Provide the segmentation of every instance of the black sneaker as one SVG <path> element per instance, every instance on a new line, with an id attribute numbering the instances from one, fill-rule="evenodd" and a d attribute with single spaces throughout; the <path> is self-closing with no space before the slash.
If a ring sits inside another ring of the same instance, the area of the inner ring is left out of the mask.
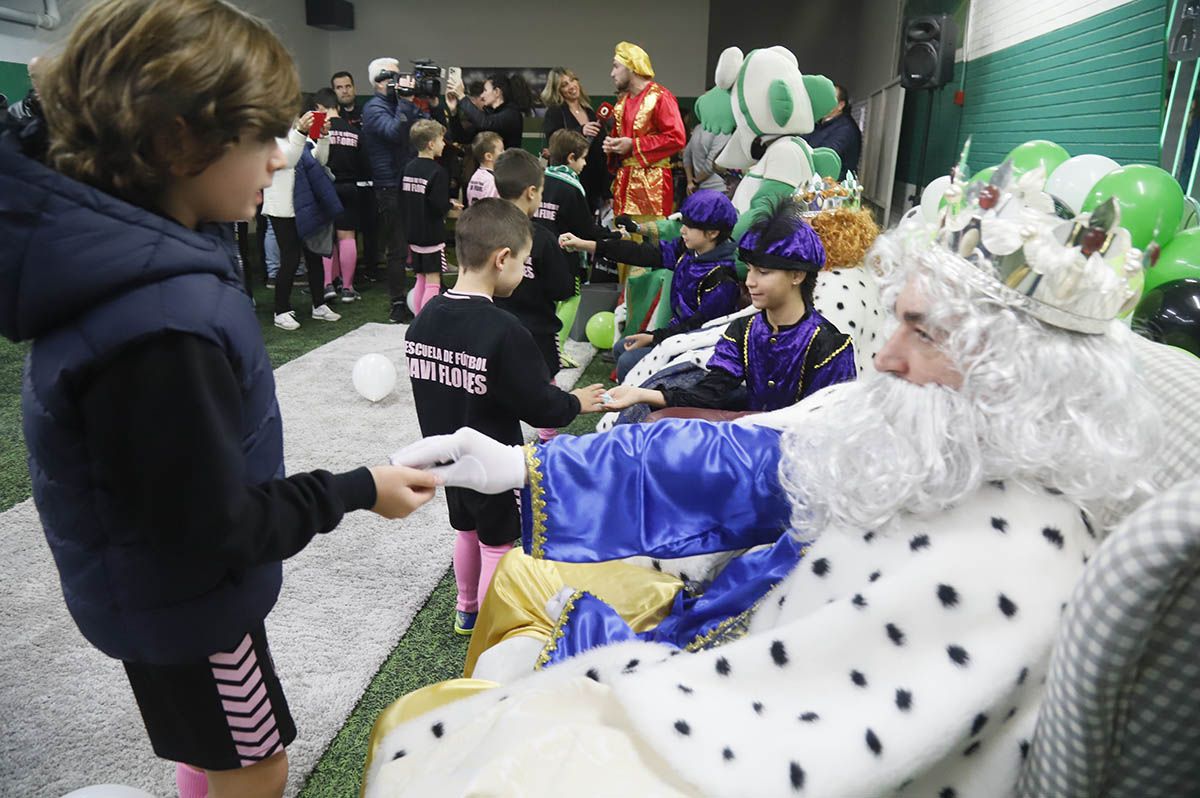
<path id="1" fill-rule="evenodd" d="M 334 301 L 338 297 L 339 293 L 337 287 L 331 283 L 324 286 L 323 299 L 327 303 Z"/>
<path id="2" fill-rule="evenodd" d="M 393 302 L 389 316 L 388 323 L 403 324 L 409 324 L 415 319 L 414 315 L 403 300 L 398 302 Z"/>

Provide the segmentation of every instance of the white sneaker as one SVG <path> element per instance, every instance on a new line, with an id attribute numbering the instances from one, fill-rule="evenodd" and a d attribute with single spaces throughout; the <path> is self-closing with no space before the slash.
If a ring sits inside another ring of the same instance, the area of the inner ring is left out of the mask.
<path id="1" fill-rule="evenodd" d="M 325 304 L 313 308 L 312 315 L 313 319 L 332 322 L 340 320 L 341 315 L 336 313 Z"/>
<path id="2" fill-rule="evenodd" d="M 291 331 L 297 330 L 300 326 L 296 318 L 295 311 L 286 311 L 288 312 L 274 315 L 274 322 L 275 326 L 284 330 Z"/>

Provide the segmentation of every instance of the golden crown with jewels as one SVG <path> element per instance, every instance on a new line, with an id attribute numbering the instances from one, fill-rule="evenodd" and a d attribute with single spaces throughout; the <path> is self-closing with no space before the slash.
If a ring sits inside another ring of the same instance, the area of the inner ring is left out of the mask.
<path id="1" fill-rule="evenodd" d="M 1141 294 L 1143 252 L 1132 246 L 1130 233 L 1120 226 L 1120 207 L 1110 197 L 1091 212 L 1071 218 L 1043 189 L 1046 173 L 1041 167 L 1016 176 L 1011 161 L 1005 161 L 986 182 L 967 182 L 966 158 L 970 145 L 968 140 L 943 199 L 935 241 L 976 268 L 967 270 L 967 278 L 990 296 L 1021 309 L 1047 324 L 1081 333 L 1102 334 L 1114 319 L 1133 308 Z"/>

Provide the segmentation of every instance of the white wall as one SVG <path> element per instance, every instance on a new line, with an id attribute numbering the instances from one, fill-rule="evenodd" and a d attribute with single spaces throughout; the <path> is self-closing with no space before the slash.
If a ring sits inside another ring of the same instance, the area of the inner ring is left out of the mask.
<path id="1" fill-rule="evenodd" d="M 328 34 L 322 30 L 305 26 L 304 0 L 235 0 L 234 4 L 266 20 L 292 53 L 298 64 L 304 85 L 324 85 L 329 76 L 329 47 Z M 86 0 L 65 0 L 59 3 L 64 22 L 54 31 L 39 30 L 23 25 L 0 21 L 0 60 L 24 64 L 64 38 L 69 32 L 73 19 L 86 4 Z M 0 0 L 1 5 L 17 10 L 39 12 L 44 12 L 43 0 Z"/>
<path id="2" fill-rule="evenodd" d="M 19 63 L 28 63 L 30 59 L 44 52 L 52 42 L 59 41 L 65 34 L 67 27 L 65 23 L 58 30 L 50 31 L 0 20 L 0 61 Z M 45 6 L 42 0 L 0 0 L 1 5 L 13 10 L 37 13 L 44 13 Z"/>
<path id="3" fill-rule="evenodd" d="M 306 90 L 312 90 L 327 85 L 331 71 L 329 57 L 330 49 L 329 32 L 306 26 L 305 3 L 301 0 L 231 0 L 233 4 L 263 19 L 289 50 L 299 69 L 302 87 Z"/>
<path id="4" fill-rule="evenodd" d="M 699 96 L 706 88 L 706 50 L 708 39 L 709 0 L 656 0 L 652 3 L 613 0 L 603 3 L 568 3 L 557 0 L 461 0 L 441 5 L 380 0 L 355 0 L 356 30 L 347 32 L 330 32 L 306 26 L 303 0 L 232 0 L 238 6 L 265 19 L 288 48 L 299 66 L 303 87 L 308 91 L 326 85 L 331 72 L 346 68 L 355 75 L 360 93 L 369 93 L 365 67 L 373 57 L 393 54 L 404 62 L 413 57 L 431 57 L 444 66 L 569 66 L 578 73 L 587 92 L 600 95 L 613 93 L 610 73 L 613 46 L 620 40 L 631 40 L 646 48 L 659 80 L 679 96 Z M 0 22 L 0 60 L 26 63 L 69 29 L 71 14 L 81 5 L 80 0 L 65 0 L 63 28 L 59 31 L 35 33 L 32 28 Z M 42 10 L 41 0 L 0 0 L 0 4 L 23 10 Z"/>
<path id="5" fill-rule="evenodd" d="M 975 59 L 1078 22 L 1125 4 L 1128 0 L 972 0 L 969 12 L 969 28 L 966 45 L 966 59 Z"/>
<path id="6" fill-rule="evenodd" d="M 730 45 L 747 50 L 781 44 L 796 53 L 801 72 L 824 75 L 846 86 L 853 99 L 862 98 L 881 87 L 897 74 L 901 0 L 809 0 L 784 4 L 778 0 L 711 0 L 706 86 L 711 84 L 713 71 L 719 54 Z"/>
<path id="7" fill-rule="evenodd" d="M 583 3 L 554 0 L 459 0 L 445 4 L 397 2 L 390 0 L 355 0 L 356 30 L 330 33 L 332 70 L 347 69 L 354 74 L 359 93 L 369 93 L 367 65 L 375 57 L 394 54 L 404 66 L 410 58 L 432 58 L 442 66 L 551 67 L 562 64 L 576 71 L 586 92 L 600 96 L 614 93 L 610 73 L 614 44 L 626 39 L 641 45 L 650 55 L 657 79 L 678 96 L 694 96 L 704 92 L 709 0 L 656 0 L 649 2 L 622 0 Z M 318 84 L 305 83 L 306 89 L 326 84 L 329 71 Z"/>

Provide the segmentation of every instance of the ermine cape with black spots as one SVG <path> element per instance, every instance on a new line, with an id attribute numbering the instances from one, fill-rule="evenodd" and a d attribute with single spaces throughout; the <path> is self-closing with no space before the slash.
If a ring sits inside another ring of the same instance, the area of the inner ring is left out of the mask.
<path id="1" fill-rule="evenodd" d="M 794 796 L 926 795 L 962 798 L 1011 794 L 1032 733 L 1060 614 L 1097 541 L 1078 507 L 1055 493 L 1001 482 L 985 485 L 956 506 L 925 517 L 901 514 L 879 529 L 826 529 L 818 536 L 788 575 L 758 603 L 744 637 L 695 654 L 652 643 L 633 642 L 597 648 L 511 684 L 441 707 L 398 727 L 384 738 L 368 775 L 368 796 L 494 794 Z M 654 501 L 691 509 L 706 492 L 703 479 L 658 484 Z M 559 488 L 555 476 L 580 480 L 584 471 L 550 457 L 542 465 L 542 490 L 549 497 Z M 552 551 L 556 511 L 570 515 L 566 503 L 547 502 L 548 556 Z M 756 519 L 728 495 L 712 503 L 751 523 Z M 727 460 L 703 464 L 736 480 L 745 464 Z M 632 453 L 624 467 L 632 480 L 653 463 Z M 599 540 L 605 518 L 593 524 Z"/>

